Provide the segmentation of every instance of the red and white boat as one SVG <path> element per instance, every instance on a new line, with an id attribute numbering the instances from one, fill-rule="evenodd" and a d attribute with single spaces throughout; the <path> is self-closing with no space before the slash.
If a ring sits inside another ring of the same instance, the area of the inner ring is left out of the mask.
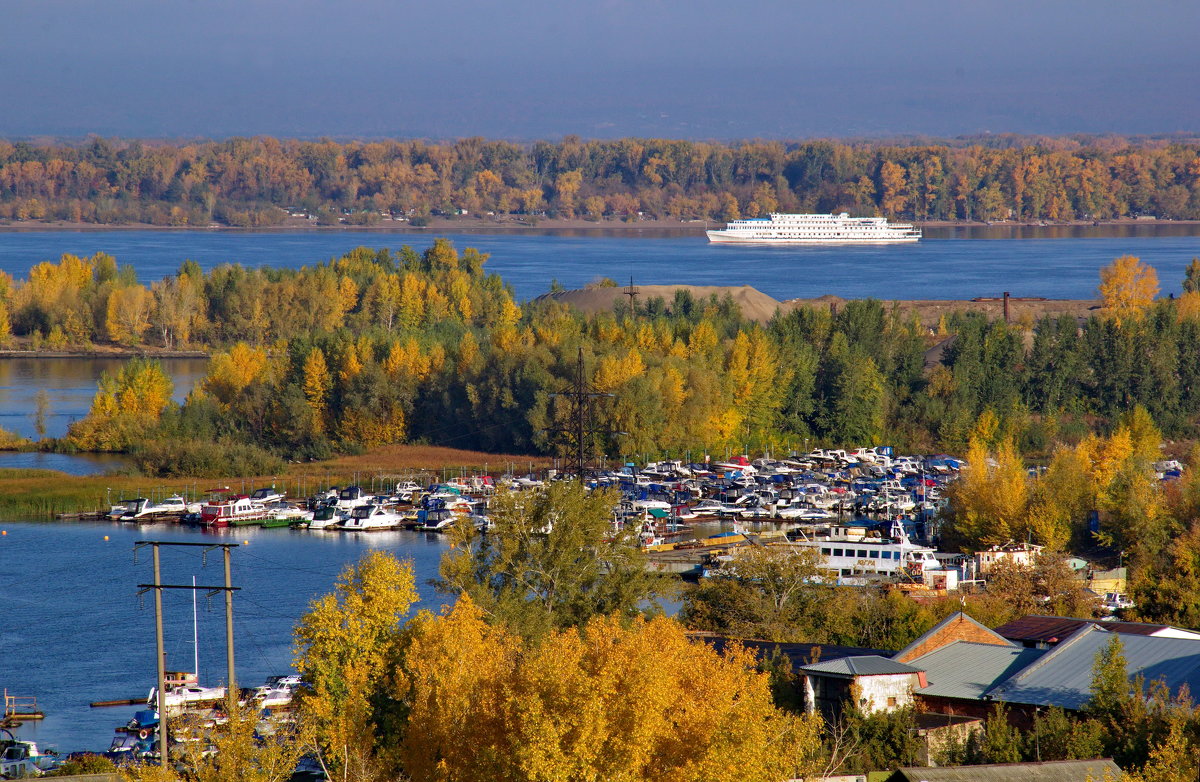
<path id="1" fill-rule="evenodd" d="M 212 500 L 202 506 L 200 513 L 200 522 L 203 526 L 216 527 L 222 527 L 244 525 L 260 523 L 264 520 L 272 516 L 272 512 L 263 504 L 255 501 L 245 496 L 239 496 L 224 500 Z"/>

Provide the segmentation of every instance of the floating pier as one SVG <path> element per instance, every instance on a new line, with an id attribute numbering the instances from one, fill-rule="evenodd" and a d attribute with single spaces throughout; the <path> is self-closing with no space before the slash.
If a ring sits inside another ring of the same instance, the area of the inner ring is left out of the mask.
<path id="1" fill-rule="evenodd" d="M 0 726 L 7 727 L 15 727 L 26 721 L 31 721 L 44 719 L 44 714 L 37 706 L 36 698 L 32 697 L 17 696 L 9 695 L 5 688 L 4 692 L 4 709 L 3 716 L 0 720 Z"/>

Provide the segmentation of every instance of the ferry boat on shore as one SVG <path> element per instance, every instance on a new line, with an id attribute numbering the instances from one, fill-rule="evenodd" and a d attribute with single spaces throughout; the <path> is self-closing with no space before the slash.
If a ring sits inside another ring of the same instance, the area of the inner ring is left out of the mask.
<path id="1" fill-rule="evenodd" d="M 773 213 L 767 218 L 730 221 L 724 229 L 706 231 L 707 239 L 713 243 L 812 244 L 884 244 L 917 242 L 921 237 L 921 231 L 910 224 L 899 223 L 889 224 L 885 217 L 851 217 L 845 212 L 838 214 L 789 214 Z"/>
<path id="2" fill-rule="evenodd" d="M 895 520 L 886 536 L 859 526 L 847 525 L 833 525 L 809 532 L 799 530 L 789 533 L 790 545 L 800 548 L 812 548 L 821 554 L 820 568 L 836 572 L 842 576 L 865 575 L 904 576 L 920 579 L 925 570 L 940 568 L 933 548 L 914 544 L 909 538 L 901 520 Z"/>

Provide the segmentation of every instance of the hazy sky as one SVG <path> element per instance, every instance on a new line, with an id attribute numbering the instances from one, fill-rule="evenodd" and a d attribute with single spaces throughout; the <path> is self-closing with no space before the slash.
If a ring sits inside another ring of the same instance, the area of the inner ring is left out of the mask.
<path id="1" fill-rule="evenodd" d="M 404 2 L 400 0 L 0 0 L 0 136 L 61 135 L 185 136 L 286 135 L 556 138 L 572 133 L 586 137 L 653 136 L 714 139 L 998 133 L 1200 133 L 1200 2 L 1161 0 L 860 0 L 856 1 L 730 0 L 541 0 Z"/>

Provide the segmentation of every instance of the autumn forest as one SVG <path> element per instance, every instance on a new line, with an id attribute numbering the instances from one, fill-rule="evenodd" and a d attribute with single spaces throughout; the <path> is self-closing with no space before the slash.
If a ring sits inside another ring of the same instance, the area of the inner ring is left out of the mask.
<path id="1" fill-rule="evenodd" d="M 847 212 L 926 220 L 1093 220 L 1146 216 L 1168 219 L 1200 219 L 1200 143 L 1190 140 L 1077 136 L 1054 138 L 1001 135 L 937 142 L 836 141 L 711 143 L 656 139 L 514 143 L 473 138 L 454 141 L 309 142 L 262 137 L 180 143 L 94 139 L 75 145 L 0 141 L 0 220 L 56 220 L 103 224 L 270 226 L 286 219 L 285 208 L 302 210 L 324 224 L 370 224 L 384 215 L 404 216 L 420 225 L 432 215 L 518 215 L 527 221 L 543 217 L 626 220 L 643 218 L 725 220 L 781 212 Z"/>

